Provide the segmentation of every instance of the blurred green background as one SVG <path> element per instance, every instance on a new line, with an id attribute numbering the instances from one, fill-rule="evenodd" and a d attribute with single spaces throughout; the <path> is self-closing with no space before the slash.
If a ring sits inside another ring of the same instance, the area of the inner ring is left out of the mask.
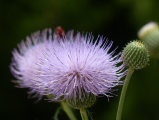
<path id="1" fill-rule="evenodd" d="M 0 51 L 1 56 L 0 63 L 0 109 L 0 120 L 51 120 L 55 112 L 59 105 L 58 103 L 54 103 L 48 102 L 44 99 L 36 103 L 35 103 L 37 99 L 28 99 L 27 89 L 16 89 L 11 81 L 15 78 L 10 74 L 9 65 L 11 61 L 11 52 L 21 40 L 31 33 L 35 31 L 50 27 L 53 29 L 58 26 L 62 26 L 67 31 L 71 29 L 82 32 L 91 32 L 95 37 L 99 34 L 104 36 L 114 41 L 114 47 L 118 46 L 118 51 L 119 53 L 130 40 L 137 39 L 137 32 L 142 26 L 148 22 L 153 21 L 159 22 L 159 0 L 44 0 L 1 0 L 0 3 Z M 130 83 L 127 93 L 123 111 L 122 120 L 159 120 L 159 60 L 151 58 L 150 65 L 142 70 L 135 71 Z M 115 120 L 116 113 L 119 99 L 119 95 L 109 99 L 109 100 L 105 97 L 98 98 L 98 100 L 94 106 L 89 109 L 93 116 L 94 120 Z M 64 112 L 60 111 L 59 118 L 62 120 L 66 120 L 68 119 Z M 115 92 L 116 96 L 120 94 L 122 85 L 116 88 L 119 90 Z M 78 110 L 74 111 L 80 120 L 80 116 Z"/>

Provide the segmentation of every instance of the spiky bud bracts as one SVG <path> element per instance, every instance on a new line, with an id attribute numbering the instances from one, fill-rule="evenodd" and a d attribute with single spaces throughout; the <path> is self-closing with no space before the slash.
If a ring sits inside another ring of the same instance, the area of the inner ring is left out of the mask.
<path id="1" fill-rule="evenodd" d="M 124 49 L 122 53 L 122 57 L 123 61 L 126 65 L 126 66 L 131 67 L 134 69 L 141 69 L 148 65 L 149 58 L 149 54 L 147 49 L 143 43 L 139 41 L 132 41 L 134 42 L 130 42 Z"/>
<path id="2" fill-rule="evenodd" d="M 82 89 L 82 92 L 81 93 L 77 92 L 78 94 L 77 93 L 74 97 L 70 98 L 72 97 L 66 98 L 66 100 L 67 104 L 71 107 L 77 109 L 83 109 L 91 107 L 96 101 L 96 96 L 91 93 L 84 92 L 86 91 Z"/>

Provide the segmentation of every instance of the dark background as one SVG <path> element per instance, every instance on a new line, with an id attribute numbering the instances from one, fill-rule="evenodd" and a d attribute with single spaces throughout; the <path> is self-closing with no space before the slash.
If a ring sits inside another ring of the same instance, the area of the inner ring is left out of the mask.
<path id="1" fill-rule="evenodd" d="M 16 89 L 11 81 L 15 78 L 10 74 L 9 65 L 11 61 L 11 52 L 21 40 L 34 31 L 41 30 L 49 27 L 53 29 L 58 26 L 62 26 L 67 31 L 71 29 L 82 32 L 91 32 L 95 37 L 99 34 L 104 36 L 114 41 L 114 45 L 119 47 L 117 52 L 120 52 L 127 43 L 132 40 L 137 39 L 137 31 L 145 24 L 151 21 L 159 22 L 159 4 L 158 0 L 44 0 L 0 0 L 0 53 L 0 61 L 0 120 L 51 120 L 60 104 L 48 102 L 44 99 L 36 103 L 35 103 L 37 99 L 28 99 L 27 89 Z M 135 71 L 130 83 L 127 93 L 123 111 L 122 120 L 159 120 L 159 60 L 151 58 L 150 65 L 143 69 Z M 94 106 L 89 109 L 93 116 L 94 120 L 115 120 L 116 113 L 119 99 L 119 95 L 109 99 L 109 100 L 105 97 L 98 98 L 98 100 Z M 59 118 L 62 120 L 66 120 L 68 119 L 64 112 L 60 111 Z M 120 94 L 122 85 L 118 89 L 115 93 L 116 95 Z M 80 120 L 79 110 L 74 110 L 79 120 Z"/>

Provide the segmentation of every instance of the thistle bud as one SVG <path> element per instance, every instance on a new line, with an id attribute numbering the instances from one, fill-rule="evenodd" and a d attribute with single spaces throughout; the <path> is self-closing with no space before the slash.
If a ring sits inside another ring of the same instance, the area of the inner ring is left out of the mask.
<path id="1" fill-rule="evenodd" d="M 128 67 L 132 67 L 134 69 L 141 69 L 145 67 L 147 64 L 148 66 L 149 56 L 148 51 L 144 44 L 142 42 L 138 41 L 132 41 L 134 42 L 130 42 L 124 49 L 122 53 L 122 57 L 123 61 Z"/>
<path id="2" fill-rule="evenodd" d="M 159 28 L 158 24 L 154 22 L 151 22 L 147 24 L 140 29 L 138 33 L 138 37 L 144 42 L 151 55 L 156 56 L 156 55 L 159 56 Z"/>
<path id="3" fill-rule="evenodd" d="M 91 107 L 96 101 L 96 96 L 91 93 L 88 93 L 83 90 L 82 89 L 81 95 L 76 95 L 76 97 L 72 98 L 67 98 L 66 101 L 69 106 L 75 109 L 83 109 Z"/>

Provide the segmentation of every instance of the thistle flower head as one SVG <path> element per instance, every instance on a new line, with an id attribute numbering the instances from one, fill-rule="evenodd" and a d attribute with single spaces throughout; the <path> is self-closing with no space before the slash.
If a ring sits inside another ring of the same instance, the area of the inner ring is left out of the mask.
<path id="1" fill-rule="evenodd" d="M 122 57 L 123 61 L 128 67 L 132 67 L 134 69 L 141 69 L 148 65 L 149 57 L 148 51 L 144 44 L 142 42 L 138 41 L 133 41 L 129 43 L 124 49 L 122 53 Z"/>
<path id="2" fill-rule="evenodd" d="M 109 96 L 109 93 L 111 93 L 111 89 L 121 83 L 120 80 L 125 74 L 124 70 L 124 65 L 116 65 L 121 62 L 120 54 L 114 55 L 115 51 L 109 52 L 112 46 L 112 42 L 109 42 L 103 38 L 99 36 L 95 42 L 93 38 L 92 34 L 84 36 L 79 33 L 74 36 L 73 32 L 69 32 L 63 37 L 57 37 L 57 35 L 52 33 L 50 29 L 48 29 L 41 32 L 34 33 L 31 37 L 27 37 L 26 42 L 22 42 L 18 47 L 18 51 L 16 48 L 13 52 L 13 57 L 11 65 L 11 70 L 13 74 L 18 80 L 19 86 L 26 88 L 30 88 L 32 92 L 38 93 L 42 95 L 47 95 L 51 94 L 55 97 L 51 100 L 58 100 L 62 98 L 66 100 L 69 104 L 73 103 L 73 106 L 79 108 L 80 106 L 76 104 L 81 104 L 83 108 L 83 106 L 89 107 L 92 105 L 87 105 L 92 98 L 96 101 L 94 96 L 103 95 Z M 87 103 L 84 105 L 82 104 Z"/>

